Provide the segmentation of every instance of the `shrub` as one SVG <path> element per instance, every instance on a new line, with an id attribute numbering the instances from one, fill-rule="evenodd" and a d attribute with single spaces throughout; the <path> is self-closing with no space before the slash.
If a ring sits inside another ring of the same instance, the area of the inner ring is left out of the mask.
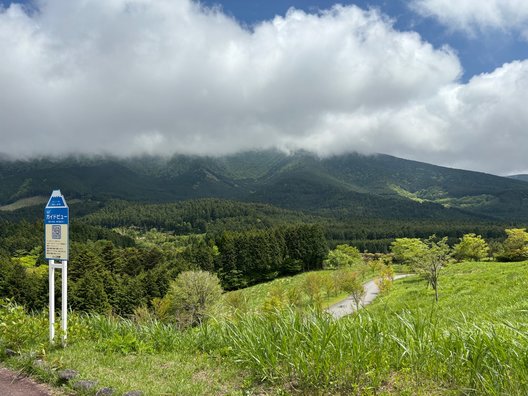
<path id="1" fill-rule="evenodd" d="M 166 304 L 166 310 L 170 320 L 175 322 L 184 327 L 199 325 L 211 312 L 215 304 L 219 301 L 222 294 L 222 290 L 219 279 L 216 275 L 203 271 L 187 271 L 180 274 L 170 285 L 169 291 L 163 299 L 163 303 Z"/>
<path id="2" fill-rule="evenodd" d="M 497 254 L 497 259 L 505 261 L 522 261 L 528 259 L 528 234 L 525 229 L 506 229 L 507 238 L 504 242 L 502 252 Z"/>
<path id="3" fill-rule="evenodd" d="M 335 269 L 343 267 L 349 267 L 364 262 L 361 254 L 357 248 L 344 244 L 338 245 L 335 249 L 329 252 L 328 257 L 324 262 L 324 269 Z"/>
<path id="4" fill-rule="evenodd" d="M 453 251 L 453 256 L 459 261 L 468 260 L 479 261 L 487 257 L 488 257 L 489 249 L 488 245 L 484 239 L 479 235 L 473 233 L 469 233 L 460 238 L 460 242 L 454 246 Z"/>

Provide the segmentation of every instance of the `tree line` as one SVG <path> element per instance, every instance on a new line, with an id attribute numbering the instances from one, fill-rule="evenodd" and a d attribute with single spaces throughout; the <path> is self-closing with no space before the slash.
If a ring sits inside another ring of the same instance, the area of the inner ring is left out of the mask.
<path id="1" fill-rule="evenodd" d="M 320 268 L 328 250 L 322 229 L 316 226 L 301 225 L 260 230 L 226 232 L 215 235 L 197 235 L 177 238 L 173 241 L 162 243 L 138 243 L 133 246 L 119 245 L 109 240 L 71 242 L 69 266 L 69 302 L 72 309 L 83 311 L 112 312 L 121 315 L 131 314 L 137 306 L 149 306 L 154 299 L 161 298 L 166 294 L 171 280 L 185 270 L 203 270 L 217 273 L 224 289 L 231 290 L 273 279 L 278 276 Z M 32 251 L 12 251 L 0 250 L 0 297 L 13 298 L 30 309 L 43 309 L 47 303 L 47 267 L 42 259 L 41 241 Z M 127 241 L 129 237 L 121 235 L 116 241 Z M 60 302 L 59 285 L 57 281 L 57 298 Z M 34 258 L 34 262 L 28 266 L 28 257 Z"/>
<path id="2" fill-rule="evenodd" d="M 467 233 L 474 233 L 490 240 L 503 240 L 506 236 L 504 232 L 504 224 L 472 218 L 452 219 L 397 218 L 354 216 L 338 210 L 328 210 L 318 215 L 308 214 L 300 211 L 288 210 L 261 203 L 251 203 L 209 198 L 168 203 L 148 204 L 115 200 L 105 202 L 71 203 L 71 216 L 74 220 L 72 227 L 77 227 L 71 235 L 78 241 L 108 239 L 119 245 L 132 242 L 116 241 L 117 236 L 110 231 L 116 227 L 136 227 L 145 232 L 153 228 L 178 235 L 201 234 L 218 234 L 224 231 L 244 231 L 269 229 L 274 227 L 301 224 L 318 224 L 323 228 L 326 239 L 331 247 L 344 243 L 353 245 L 362 251 L 389 253 L 392 240 L 403 237 L 426 238 L 430 235 L 447 236 L 449 244 L 454 245 L 458 238 Z M 15 224 L 23 222 L 36 230 L 41 228 L 42 208 L 25 208 L 12 212 L 0 212 L 0 224 L 5 223 Z M 8 244 L 20 244 L 21 239 L 10 230 L 11 240 Z M 33 239 L 42 239 L 39 234 L 33 230 Z M 507 226 L 523 226 L 511 223 Z M 26 227 L 30 234 L 32 229 Z"/>

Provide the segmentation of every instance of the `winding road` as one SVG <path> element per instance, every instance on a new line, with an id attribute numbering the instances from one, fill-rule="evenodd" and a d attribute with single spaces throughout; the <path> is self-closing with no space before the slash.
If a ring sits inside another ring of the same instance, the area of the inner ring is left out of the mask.
<path id="1" fill-rule="evenodd" d="M 330 313 L 336 318 L 340 318 L 347 315 L 351 314 L 356 311 L 356 307 L 355 303 L 350 296 L 345 299 L 329 307 L 327 310 Z M 365 295 L 362 300 L 360 304 L 360 308 L 361 308 L 369 304 L 377 297 L 379 293 L 379 289 L 377 285 L 374 280 L 372 280 L 364 284 L 365 291 Z M 407 277 L 413 274 L 401 274 L 395 276 L 394 279 L 395 280 Z"/>

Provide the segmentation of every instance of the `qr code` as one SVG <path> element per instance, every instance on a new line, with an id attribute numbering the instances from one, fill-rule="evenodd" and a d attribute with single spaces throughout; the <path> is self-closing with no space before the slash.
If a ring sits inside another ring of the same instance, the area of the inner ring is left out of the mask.
<path id="1" fill-rule="evenodd" d="M 60 240 L 61 238 L 61 226 L 59 225 L 52 225 L 52 239 L 56 239 Z"/>

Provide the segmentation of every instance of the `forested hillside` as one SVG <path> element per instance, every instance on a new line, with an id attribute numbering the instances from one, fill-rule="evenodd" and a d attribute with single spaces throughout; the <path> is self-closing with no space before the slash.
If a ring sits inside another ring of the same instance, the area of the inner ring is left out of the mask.
<path id="1" fill-rule="evenodd" d="M 24 161 L 0 161 L 0 210 L 11 210 L 41 202 L 53 189 L 60 188 L 68 199 L 89 202 L 105 202 L 111 199 L 155 203 L 210 197 L 249 202 L 269 203 L 279 207 L 328 216 L 375 218 L 449 219 L 528 220 L 528 184 L 521 181 L 481 173 L 445 168 L 383 155 L 370 155 L 351 154 L 322 158 L 303 152 L 288 155 L 274 151 L 261 151 L 216 158 L 206 157 L 174 156 L 169 158 L 151 157 L 120 159 L 110 157 L 47 159 Z"/>

